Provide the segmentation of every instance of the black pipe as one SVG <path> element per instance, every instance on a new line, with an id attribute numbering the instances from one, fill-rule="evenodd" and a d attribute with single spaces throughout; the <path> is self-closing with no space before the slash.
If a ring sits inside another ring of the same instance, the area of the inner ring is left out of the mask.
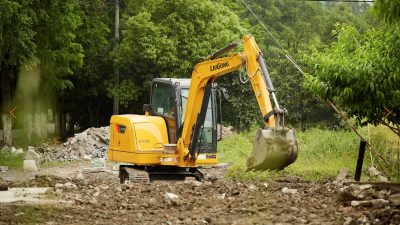
<path id="1" fill-rule="evenodd" d="M 211 60 L 216 59 L 216 58 L 224 53 L 229 51 L 235 48 L 238 44 L 237 42 L 232 42 L 232 43 L 223 48 L 212 54 L 207 57 L 206 59 L 210 59 Z"/>
<path id="2" fill-rule="evenodd" d="M 269 74 L 268 70 L 267 70 L 265 61 L 262 56 L 261 54 L 260 54 L 257 59 L 259 63 L 260 67 L 265 79 L 268 90 L 271 93 L 275 91 Z"/>
<path id="3" fill-rule="evenodd" d="M 365 151 L 366 146 L 367 142 L 363 140 L 360 140 L 360 143 L 358 157 L 356 168 L 355 175 L 354 179 L 357 181 L 360 181 L 362 169 L 364 159 Z"/>

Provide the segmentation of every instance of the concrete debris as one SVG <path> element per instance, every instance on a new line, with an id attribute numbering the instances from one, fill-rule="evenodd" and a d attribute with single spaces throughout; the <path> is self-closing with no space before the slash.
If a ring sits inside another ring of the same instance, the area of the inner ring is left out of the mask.
<path id="1" fill-rule="evenodd" d="M 367 207 L 371 207 L 380 208 L 389 205 L 389 201 L 384 199 L 373 199 L 371 200 L 355 201 L 356 200 L 351 201 L 351 206 L 356 207 L 356 206 Z"/>
<path id="2" fill-rule="evenodd" d="M 220 169 L 224 169 L 229 167 L 229 163 L 218 163 L 218 164 L 211 166 L 214 168 Z"/>
<path id="3" fill-rule="evenodd" d="M 90 160 L 92 159 L 92 156 L 90 155 L 85 155 L 84 154 L 83 159 Z"/>
<path id="4" fill-rule="evenodd" d="M 269 183 L 265 183 L 267 182 L 263 183 L 263 185 L 266 189 L 267 188 L 269 187 Z"/>
<path id="5" fill-rule="evenodd" d="M 68 182 L 64 184 L 63 187 L 65 189 L 77 189 L 77 187 L 74 183 Z"/>
<path id="6" fill-rule="evenodd" d="M 249 190 L 254 190 L 254 191 L 258 190 L 258 187 L 256 185 L 252 184 L 251 184 L 248 186 Z"/>
<path id="7" fill-rule="evenodd" d="M 0 192 L 0 203 L 7 203 L 23 201 L 26 202 L 48 202 L 40 198 L 40 196 L 45 194 L 48 190 L 49 188 L 46 187 L 42 188 L 34 187 L 31 187 L 27 188 L 11 188 L 7 191 L 4 191 Z"/>
<path id="8" fill-rule="evenodd" d="M 84 180 L 84 177 L 82 172 L 78 172 L 75 176 L 75 179 L 78 180 Z"/>
<path id="9" fill-rule="evenodd" d="M 184 184 L 185 183 L 188 184 L 194 187 L 198 187 L 202 185 L 202 182 L 201 182 L 194 180 L 185 180 Z"/>
<path id="10" fill-rule="evenodd" d="M 297 194 L 298 192 L 298 190 L 296 189 L 292 189 L 285 187 L 283 188 L 282 189 L 282 193 L 285 194 Z"/>
<path id="11" fill-rule="evenodd" d="M 36 148 L 31 147 L 36 153 L 40 152 L 39 156 L 41 156 L 41 162 L 69 161 L 74 161 L 84 159 L 105 158 L 107 155 L 107 151 L 109 143 L 109 127 L 93 128 L 89 128 L 82 132 L 76 134 L 72 137 L 62 144 L 55 145 L 51 144 L 44 144 Z"/>
<path id="12" fill-rule="evenodd" d="M 369 167 L 368 170 L 368 172 L 369 176 L 376 177 L 380 175 L 381 175 L 381 173 L 377 168 L 373 167 Z"/>
<path id="13" fill-rule="evenodd" d="M 106 190 L 110 187 L 109 186 L 105 184 L 101 184 L 99 187 L 104 190 Z"/>
<path id="14" fill-rule="evenodd" d="M 91 160 L 91 167 L 94 168 L 105 168 L 106 166 L 106 162 L 105 158 L 98 158 Z"/>
<path id="15" fill-rule="evenodd" d="M 0 150 L 0 151 L 5 152 L 7 152 L 13 154 L 23 154 L 24 152 L 22 148 L 16 148 L 12 146 L 5 146 L 1 149 Z"/>
<path id="16" fill-rule="evenodd" d="M 222 125 L 222 138 L 224 138 L 234 135 L 235 133 L 232 126 L 226 126 Z M 221 125 L 219 124 L 217 124 L 217 136 L 220 137 L 221 137 Z"/>
<path id="17" fill-rule="evenodd" d="M 24 153 L 22 148 L 17 148 L 17 149 L 14 147 L 11 148 L 11 153 L 14 154 L 23 154 Z"/>
<path id="18" fill-rule="evenodd" d="M 54 189 L 62 189 L 64 186 L 64 184 L 58 183 L 57 184 L 56 183 L 54 187 L 56 188 Z"/>
<path id="19" fill-rule="evenodd" d="M 354 180 L 349 170 L 345 169 L 341 169 L 343 170 L 340 170 L 336 178 L 336 181 L 339 182 L 345 182 L 354 181 Z"/>
<path id="20" fill-rule="evenodd" d="M 6 166 L 0 166 L 0 172 L 7 172 L 8 171 L 8 167 Z"/>
<path id="21" fill-rule="evenodd" d="M 387 177 L 380 175 L 379 174 L 378 179 L 380 182 L 388 182 L 389 181 Z"/>
<path id="22" fill-rule="evenodd" d="M 27 172 L 37 172 L 38 170 L 38 168 L 35 160 L 29 159 L 28 160 L 24 160 L 23 163 L 23 170 Z"/>
<path id="23" fill-rule="evenodd" d="M 28 146 L 28 150 L 25 156 L 25 159 L 35 159 L 33 160 L 40 159 L 41 157 L 41 155 L 37 152 L 36 152 L 34 147 Z"/>
<path id="24" fill-rule="evenodd" d="M 221 200 L 224 200 L 226 196 L 226 193 L 223 193 L 217 196 L 217 198 Z"/>
<path id="25" fill-rule="evenodd" d="M 398 193 L 390 195 L 388 199 L 389 199 L 390 203 L 395 206 L 399 206 L 400 204 L 400 193 Z"/>
<path id="26" fill-rule="evenodd" d="M 168 193 L 165 193 L 164 197 L 167 203 L 171 203 L 173 205 L 178 205 L 179 203 L 179 196 L 175 194 L 167 192 Z"/>

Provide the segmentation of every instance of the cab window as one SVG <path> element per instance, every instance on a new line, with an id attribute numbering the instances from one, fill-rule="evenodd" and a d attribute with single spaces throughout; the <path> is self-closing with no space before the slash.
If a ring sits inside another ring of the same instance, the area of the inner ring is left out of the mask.
<path id="1" fill-rule="evenodd" d="M 170 117 L 174 117 L 176 109 L 175 97 L 175 93 L 173 87 L 170 85 L 163 83 L 153 83 L 152 89 L 152 93 L 151 102 L 153 113 L 161 115 Z"/>
<path id="2" fill-rule="evenodd" d="M 197 150 L 201 153 L 212 153 L 213 151 L 213 136 L 214 138 L 213 131 L 214 133 L 213 126 L 214 120 L 213 115 L 212 106 L 212 100 L 211 95 L 209 100 L 205 119 L 200 136 L 199 141 L 198 149 Z M 181 97 L 182 104 L 180 108 L 181 121 L 184 121 L 189 91 L 189 89 L 181 89 L 180 95 Z"/>

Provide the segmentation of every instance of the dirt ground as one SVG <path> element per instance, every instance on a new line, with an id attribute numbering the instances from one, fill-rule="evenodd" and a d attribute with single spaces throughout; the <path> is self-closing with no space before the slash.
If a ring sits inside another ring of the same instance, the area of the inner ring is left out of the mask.
<path id="1" fill-rule="evenodd" d="M 400 224 L 400 212 L 398 208 L 389 205 L 355 207 L 351 206 L 337 192 L 337 187 L 329 180 L 322 182 L 309 182 L 290 176 L 257 182 L 229 181 L 222 178 L 214 179 L 223 175 L 225 169 L 219 168 L 204 170 L 212 178 L 200 183 L 190 179 L 184 182 L 170 181 L 156 181 L 149 184 L 119 184 L 118 175 L 110 172 L 89 173 L 75 179 L 75 172 L 80 170 L 85 164 L 72 164 L 70 168 L 66 165 L 45 169 L 49 175 L 45 175 L 43 170 L 35 179 L 16 179 L 5 184 L 11 186 L 40 186 L 51 187 L 46 194 L 46 198 L 63 200 L 60 204 L 33 204 L 28 202 L 6 203 L 0 204 L 0 224 L 45 224 L 49 225 L 62 224 Z M 11 177 L 1 173 L 0 178 L 4 184 Z M 165 197 L 166 193 L 171 193 L 179 196 L 174 198 Z M 11 171 L 12 176 L 18 176 L 23 171 Z"/>

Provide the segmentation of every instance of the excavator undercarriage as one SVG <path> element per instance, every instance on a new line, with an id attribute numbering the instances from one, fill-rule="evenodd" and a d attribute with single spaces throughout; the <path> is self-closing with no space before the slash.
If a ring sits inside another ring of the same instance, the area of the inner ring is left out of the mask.
<path id="1" fill-rule="evenodd" d="M 120 183 L 149 183 L 155 180 L 185 180 L 186 177 L 194 177 L 197 181 L 201 181 L 204 179 L 204 175 L 196 168 L 191 168 L 169 167 L 160 167 L 162 166 L 154 167 L 139 166 L 129 165 L 120 166 L 119 175 Z"/>

